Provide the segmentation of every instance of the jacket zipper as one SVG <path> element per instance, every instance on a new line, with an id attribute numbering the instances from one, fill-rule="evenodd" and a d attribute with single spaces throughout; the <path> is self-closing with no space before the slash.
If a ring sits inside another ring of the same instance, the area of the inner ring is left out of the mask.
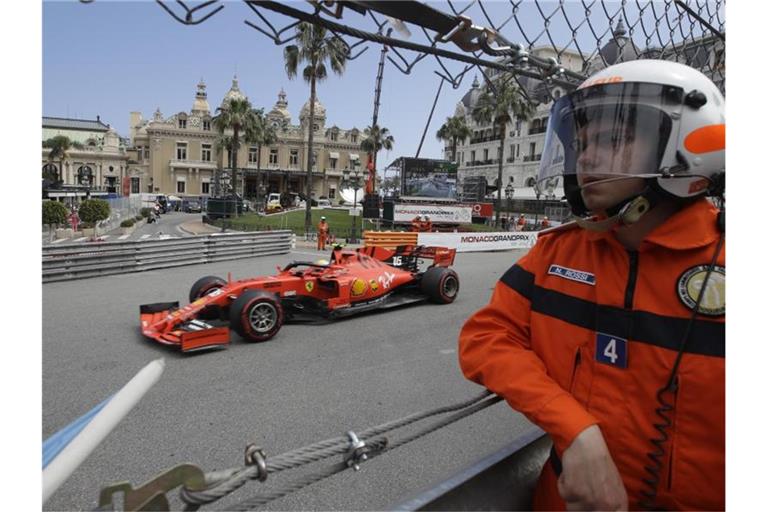
<path id="1" fill-rule="evenodd" d="M 674 444 L 677 427 L 676 418 L 677 402 L 679 387 L 679 377 L 675 376 L 672 389 L 673 394 L 672 399 L 672 405 L 673 409 L 669 413 L 672 414 L 669 434 L 670 442 L 668 447 L 669 451 L 667 488 L 670 492 L 672 489 L 673 464 Z"/>
<path id="2" fill-rule="evenodd" d="M 625 309 L 632 309 L 635 289 L 637 280 L 638 268 L 638 251 L 628 251 L 629 261 L 629 272 L 627 286 L 625 291 L 624 306 Z"/>

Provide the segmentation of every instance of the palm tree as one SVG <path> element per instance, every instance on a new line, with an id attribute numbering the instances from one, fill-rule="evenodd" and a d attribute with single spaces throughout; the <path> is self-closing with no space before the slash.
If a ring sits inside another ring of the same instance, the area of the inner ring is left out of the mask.
<path id="1" fill-rule="evenodd" d="M 375 179 L 377 155 L 381 149 L 392 150 L 395 140 L 386 127 L 380 127 L 376 124 L 365 128 L 364 133 L 364 138 L 361 142 L 361 149 L 369 154 L 369 161 L 373 161 L 373 174 L 371 177 L 372 189 L 375 184 Z M 368 193 L 373 193 L 373 190 L 367 190 Z"/>
<path id="2" fill-rule="evenodd" d="M 492 124 L 497 129 L 500 136 L 500 148 L 498 154 L 497 197 L 496 206 L 496 225 L 500 225 L 502 177 L 502 172 L 504 152 L 504 145 L 507 125 L 514 118 L 521 121 L 529 121 L 535 112 L 535 106 L 527 100 L 520 89 L 509 79 L 502 78 L 493 84 L 493 92 L 486 86 L 480 96 L 472 112 L 473 119 L 480 124 Z"/>
<path id="3" fill-rule="evenodd" d="M 264 115 L 263 109 L 255 109 L 254 114 L 257 121 L 247 136 L 250 142 L 257 145 L 257 192 L 262 182 L 260 162 L 261 162 L 261 151 L 263 144 L 268 146 L 277 142 L 277 136 L 275 128 L 268 122 Z"/>
<path id="4" fill-rule="evenodd" d="M 438 140 L 448 142 L 450 142 L 452 150 L 451 157 L 452 161 L 458 162 L 457 153 L 457 144 L 458 140 L 463 140 L 462 141 L 471 136 L 471 131 L 467 124 L 464 116 L 456 115 L 447 118 L 445 123 L 440 127 L 436 134 Z"/>
<path id="5" fill-rule="evenodd" d="M 237 156 L 241 142 L 241 138 L 247 138 L 249 134 L 253 133 L 254 127 L 258 122 L 251 104 L 246 98 L 232 98 L 219 108 L 217 108 L 218 115 L 213 118 L 213 123 L 218 132 L 222 135 L 231 130 L 232 131 L 230 147 L 226 148 L 232 150 L 232 185 L 233 193 L 237 198 L 237 185 L 238 181 L 237 174 Z M 238 217 L 237 204 L 234 210 L 234 216 Z"/>
<path id="6" fill-rule="evenodd" d="M 303 22 L 296 27 L 297 44 L 287 46 L 284 51 L 285 68 L 288 78 L 292 79 L 297 75 L 298 67 L 302 62 L 307 64 L 302 71 L 302 75 L 305 81 L 310 84 L 310 109 L 307 160 L 305 231 L 309 232 L 311 225 L 311 203 L 312 181 L 314 121 L 316 94 L 316 84 L 326 79 L 328 75 L 324 61 L 328 60 L 333 71 L 339 75 L 343 74 L 348 56 L 348 47 L 341 39 L 335 36 L 329 36 L 326 28 Z"/>
<path id="7" fill-rule="evenodd" d="M 61 135 L 56 135 L 56 136 L 45 141 L 44 146 L 51 148 L 48 157 L 52 161 L 59 158 L 59 175 L 56 181 L 63 180 L 64 173 L 63 172 L 63 163 L 69 151 L 73 147 L 73 143 L 67 136 Z"/>
<path id="8" fill-rule="evenodd" d="M 229 135 L 219 135 L 216 139 L 215 144 L 215 148 L 218 153 L 223 153 L 225 150 L 230 155 L 232 155 L 233 141 L 232 137 Z M 231 159 L 227 162 L 226 162 L 224 166 L 231 166 Z"/>

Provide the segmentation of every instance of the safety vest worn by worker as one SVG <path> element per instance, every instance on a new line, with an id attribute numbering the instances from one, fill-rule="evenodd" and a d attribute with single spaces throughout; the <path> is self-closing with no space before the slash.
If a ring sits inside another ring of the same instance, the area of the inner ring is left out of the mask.
<path id="1" fill-rule="evenodd" d="M 597 233 L 565 226 L 540 235 L 537 244 L 502 276 L 495 288 L 490 303 L 467 321 L 460 334 L 460 364 L 465 376 L 496 393 L 548 433 L 553 440 L 556 454 L 544 468 L 537 493 L 539 507 L 554 509 L 562 507 L 553 470 L 574 438 L 589 425 L 598 424 L 628 492 L 630 508 L 638 508 L 650 461 L 647 455 L 654 448 L 649 439 L 658 437 L 657 391 L 666 384 L 692 314 L 701 283 L 715 252 L 720 233 L 716 224 L 716 210 L 704 198 L 682 209 L 648 234 L 637 251 L 629 252 L 609 233 Z M 724 510 L 725 414 L 725 249 L 721 249 L 678 370 L 676 391 L 667 399 L 673 404 L 659 472 L 657 506 L 667 509 Z"/>

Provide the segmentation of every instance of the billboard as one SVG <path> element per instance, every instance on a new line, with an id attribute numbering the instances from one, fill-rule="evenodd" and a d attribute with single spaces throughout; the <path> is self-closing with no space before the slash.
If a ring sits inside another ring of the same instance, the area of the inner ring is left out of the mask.
<path id="1" fill-rule="evenodd" d="M 394 222 L 403 223 L 410 222 L 417 215 L 423 216 L 428 215 L 433 223 L 447 223 L 452 224 L 471 223 L 472 219 L 472 208 L 469 206 L 453 206 L 409 204 L 394 204 Z"/>
<path id="2" fill-rule="evenodd" d="M 526 249 L 530 249 L 537 242 L 538 232 L 479 232 L 469 233 L 418 233 L 418 244 L 421 245 L 454 248 L 459 252 L 469 252 Z"/>
<path id="3" fill-rule="evenodd" d="M 449 199 L 456 199 L 457 192 L 456 188 L 457 176 L 457 164 L 446 160 L 400 157 L 401 196 Z"/>

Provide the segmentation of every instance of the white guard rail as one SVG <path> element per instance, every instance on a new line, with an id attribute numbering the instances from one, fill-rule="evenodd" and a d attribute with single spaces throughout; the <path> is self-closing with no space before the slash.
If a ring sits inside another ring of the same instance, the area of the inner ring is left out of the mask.
<path id="1" fill-rule="evenodd" d="M 292 231 L 261 231 L 263 232 L 226 233 L 178 238 L 129 241 L 96 242 L 48 246 L 43 247 L 42 263 L 43 283 L 158 269 L 195 264 L 288 253 L 295 242 Z"/>

